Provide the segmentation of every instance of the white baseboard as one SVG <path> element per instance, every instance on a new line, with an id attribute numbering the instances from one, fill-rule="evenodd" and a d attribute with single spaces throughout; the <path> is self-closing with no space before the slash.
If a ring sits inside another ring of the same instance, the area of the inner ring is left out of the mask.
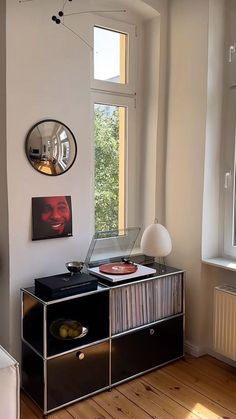
<path id="1" fill-rule="evenodd" d="M 186 353 L 188 353 L 193 356 L 195 357 L 199 357 L 207 354 L 225 363 L 234 367 L 236 367 L 236 361 L 230 360 L 232 359 L 227 358 L 220 354 L 214 351 L 213 349 L 209 348 L 204 348 L 200 346 L 194 345 L 188 341 L 185 341 L 184 348 Z"/>
<path id="2" fill-rule="evenodd" d="M 213 357 L 225 363 L 234 367 L 236 367 L 236 361 L 234 361 L 214 351 L 213 349 L 209 348 L 208 349 L 207 353 Z"/>
<path id="3" fill-rule="evenodd" d="M 188 341 L 185 341 L 184 347 L 185 351 L 186 352 L 195 357 L 199 357 L 205 355 L 207 353 L 205 349 L 203 347 L 194 345 Z"/>

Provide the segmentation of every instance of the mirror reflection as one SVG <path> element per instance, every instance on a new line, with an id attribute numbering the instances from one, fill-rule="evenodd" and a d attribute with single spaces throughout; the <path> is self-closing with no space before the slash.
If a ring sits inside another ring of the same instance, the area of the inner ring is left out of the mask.
<path id="1" fill-rule="evenodd" d="M 67 171 L 73 164 L 76 158 L 77 148 L 75 138 L 73 134 L 69 128 L 61 122 L 54 120 L 43 120 L 33 126 L 27 135 L 26 142 L 26 153 L 29 161 L 36 170 L 46 175 L 57 176 Z"/>

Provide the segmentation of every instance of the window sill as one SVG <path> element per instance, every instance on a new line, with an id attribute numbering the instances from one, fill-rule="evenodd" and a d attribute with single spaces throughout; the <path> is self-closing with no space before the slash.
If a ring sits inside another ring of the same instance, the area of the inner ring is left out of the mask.
<path id="1" fill-rule="evenodd" d="M 219 257 L 217 258 L 202 259 L 202 261 L 203 263 L 219 267 L 225 269 L 233 271 L 236 271 L 236 261 L 230 259 L 222 258 Z"/>

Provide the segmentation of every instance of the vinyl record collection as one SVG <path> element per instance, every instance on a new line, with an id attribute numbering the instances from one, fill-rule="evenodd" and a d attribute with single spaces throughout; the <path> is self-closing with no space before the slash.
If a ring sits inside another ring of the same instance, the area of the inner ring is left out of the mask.
<path id="1" fill-rule="evenodd" d="M 182 310 L 182 274 L 176 274 L 161 278 L 152 280 L 148 280 L 125 286 L 113 289 L 111 294 L 113 310 L 112 317 L 112 335 L 149 323 L 154 322 L 160 319 L 180 313 Z"/>

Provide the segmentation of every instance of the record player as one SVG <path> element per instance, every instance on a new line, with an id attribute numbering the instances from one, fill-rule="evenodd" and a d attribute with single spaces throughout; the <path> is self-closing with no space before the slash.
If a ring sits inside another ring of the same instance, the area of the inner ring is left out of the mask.
<path id="1" fill-rule="evenodd" d="M 138 237 L 140 231 L 140 227 L 133 227 L 124 229 L 109 231 L 100 231 L 96 232 L 92 239 L 85 262 L 88 272 L 94 276 L 104 280 L 100 282 L 104 282 L 110 284 L 115 284 L 126 281 L 126 282 L 151 276 L 156 273 L 155 269 L 139 264 L 137 264 L 132 260 L 131 255 Z"/>

